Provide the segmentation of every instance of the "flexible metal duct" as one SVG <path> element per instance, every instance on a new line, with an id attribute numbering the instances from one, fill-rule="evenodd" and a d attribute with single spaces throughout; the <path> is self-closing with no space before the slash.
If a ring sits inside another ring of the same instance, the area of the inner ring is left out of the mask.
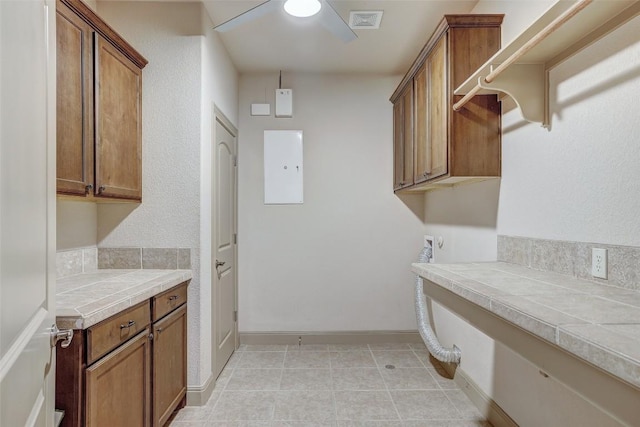
<path id="1" fill-rule="evenodd" d="M 461 353 L 460 349 L 454 345 L 452 349 L 444 348 L 438 340 L 428 321 L 426 302 L 423 290 L 423 279 L 418 275 L 416 275 L 415 294 L 415 306 L 418 330 L 429 352 L 440 362 L 460 364 Z M 418 258 L 418 263 L 427 263 L 432 254 L 432 248 L 426 246 L 421 252 Z"/>

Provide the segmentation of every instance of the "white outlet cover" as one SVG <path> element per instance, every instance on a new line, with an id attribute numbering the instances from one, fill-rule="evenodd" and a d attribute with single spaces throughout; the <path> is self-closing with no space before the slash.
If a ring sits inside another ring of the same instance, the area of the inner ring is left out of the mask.
<path id="1" fill-rule="evenodd" d="M 607 257 L 607 249 L 597 248 L 592 248 L 592 276 L 598 278 L 607 279 L 608 266 Z"/>

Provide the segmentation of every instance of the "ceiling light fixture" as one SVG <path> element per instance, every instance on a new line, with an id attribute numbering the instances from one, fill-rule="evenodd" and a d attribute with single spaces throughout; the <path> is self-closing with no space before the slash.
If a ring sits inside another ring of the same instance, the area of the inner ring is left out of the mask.
<path id="1" fill-rule="evenodd" d="M 309 17 L 317 14 L 320 10 L 322 6 L 319 0 L 287 0 L 284 4 L 284 8 L 287 13 L 293 16 L 298 17 Z"/>

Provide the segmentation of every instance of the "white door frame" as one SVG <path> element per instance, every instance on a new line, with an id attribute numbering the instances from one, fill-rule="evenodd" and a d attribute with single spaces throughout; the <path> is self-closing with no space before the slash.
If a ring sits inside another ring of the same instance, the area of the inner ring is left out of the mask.
<path id="1" fill-rule="evenodd" d="M 214 322 L 215 316 L 214 312 L 215 308 L 215 299 L 214 284 L 217 279 L 215 264 L 216 239 L 213 235 L 216 220 L 214 203 L 216 199 L 216 173 L 212 170 L 212 187 L 211 230 L 212 232 L 210 266 L 212 285 L 211 298 L 211 302 L 212 336 L 211 344 L 212 346 L 212 372 L 215 372 L 216 360 L 215 360 L 217 341 L 215 336 L 216 332 Z M 216 143 L 216 122 L 220 122 L 235 139 L 234 154 L 237 163 L 238 141 L 238 130 L 214 102 L 214 111 L 212 123 L 212 149 L 211 166 L 212 168 L 217 164 L 216 159 L 217 154 Z M 234 170 L 234 213 L 233 224 L 234 232 L 237 237 L 238 215 L 237 209 L 238 205 L 238 190 L 237 186 L 238 180 L 237 166 Z M 234 247 L 234 267 L 236 270 L 234 275 L 235 303 L 234 311 L 238 312 L 238 245 L 236 240 Z M 235 325 L 235 349 L 239 347 L 238 323 L 236 318 Z"/>

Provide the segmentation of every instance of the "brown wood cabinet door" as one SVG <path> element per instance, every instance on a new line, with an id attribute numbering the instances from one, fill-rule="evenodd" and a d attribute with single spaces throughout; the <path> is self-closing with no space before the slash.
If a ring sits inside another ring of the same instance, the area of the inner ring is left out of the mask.
<path id="1" fill-rule="evenodd" d="M 150 351 L 149 330 L 147 329 L 114 351 L 86 369 L 86 427 L 104 426 L 122 426 L 141 427 L 150 426 Z"/>
<path id="2" fill-rule="evenodd" d="M 448 149 L 449 145 L 448 124 L 449 103 L 448 94 L 447 53 L 447 35 L 445 34 L 440 39 L 433 49 L 427 60 L 428 68 L 428 77 L 427 96 L 429 124 L 427 136 L 430 165 L 428 169 L 428 179 L 432 179 L 448 173 Z"/>
<path id="3" fill-rule="evenodd" d="M 415 113 L 414 164 L 414 183 L 417 184 L 426 181 L 431 171 L 431 152 L 429 140 L 429 127 L 430 123 L 429 110 L 429 106 L 427 101 L 428 73 L 427 63 L 425 62 L 418 71 L 414 78 Z"/>
<path id="4" fill-rule="evenodd" d="M 414 134 L 413 125 L 413 114 L 414 110 L 413 99 L 413 87 L 410 83 L 402 95 L 403 111 L 403 120 L 404 124 L 403 129 L 403 176 L 401 186 L 405 187 L 413 185 L 414 171 L 414 147 L 413 138 Z"/>
<path id="5" fill-rule="evenodd" d="M 112 45 L 96 34 L 95 39 L 95 95 L 96 139 L 95 143 L 96 179 L 96 196 L 140 200 L 142 196 L 141 179 L 142 168 L 141 159 L 141 108 L 142 70 Z"/>
<path id="6" fill-rule="evenodd" d="M 92 28 L 66 5 L 59 0 L 56 5 L 57 13 L 57 121 L 56 125 L 57 153 L 57 192 L 63 194 L 85 195 L 92 189 L 94 176 L 93 141 L 93 51 Z"/>
<path id="7" fill-rule="evenodd" d="M 187 324 L 187 308 L 185 304 L 153 325 L 153 427 L 163 426 L 178 406 L 186 394 L 186 374 L 187 354 L 186 350 Z"/>
<path id="8" fill-rule="evenodd" d="M 403 138 L 404 124 L 403 105 L 402 98 L 400 98 L 393 104 L 393 123 L 394 135 L 393 144 L 394 166 L 394 174 L 393 183 L 394 191 L 402 187 L 403 169 Z"/>

